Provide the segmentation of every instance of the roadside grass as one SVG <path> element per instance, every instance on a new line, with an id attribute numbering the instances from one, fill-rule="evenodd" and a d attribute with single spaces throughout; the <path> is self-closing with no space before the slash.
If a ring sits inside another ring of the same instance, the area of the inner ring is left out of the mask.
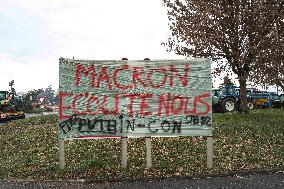
<path id="1" fill-rule="evenodd" d="M 90 179 L 95 181 L 148 178 L 180 176 L 192 176 L 207 175 L 237 171 L 272 169 L 284 169 L 284 109 L 253 110 L 249 115 L 241 115 L 237 113 L 213 114 L 214 142 L 214 164 L 213 169 L 209 170 L 206 166 L 206 139 L 203 137 L 190 137 L 152 138 L 152 146 L 153 168 L 147 169 L 145 165 L 145 144 L 144 139 L 128 139 L 128 168 L 124 169 L 120 167 L 120 159 L 121 141 L 117 139 L 85 140 L 70 140 L 65 142 L 66 162 L 66 170 L 59 170 L 58 157 L 58 150 L 57 116 L 45 116 L 13 121 L 0 126 L 0 179 L 40 179 L 44 180 L 57 179 Z"/>

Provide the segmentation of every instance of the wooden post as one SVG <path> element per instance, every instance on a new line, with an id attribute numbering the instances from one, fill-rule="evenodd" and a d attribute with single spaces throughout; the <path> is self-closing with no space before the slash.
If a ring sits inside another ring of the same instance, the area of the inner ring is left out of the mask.
<path id="1" fill-rule="evenodd" d="M 64 169 L 65 167 L 65 154 L 64 143 L 64 139 L 59 139 L 59 167 L 60 169 Z"/>
<path id="2" fill-rule="evenodd" d="M 122 168 L 126 168 L 127 166 L 127 142 L 128 138 L 126 137 L 121 137 L 121 164 Z M 126 61 L 129 59 L 125 57 L 123 58 L 121 59 L 125 61 Z"/>
<path id="3" fill-rule="evenodd" d="M 127 137 L 121 137 L 121 146 L 122 144 L 121 149 L 121 162 L 122 168 L 126 168 L 127 166 Z"/>
<path id="4" fill-rule="evenodd" d="M 152 149 L 151 142 L 151 137 L 145 137 L 146 154 L 146 166 L 147 168 L 151 168 L 152 166 L 152 160 L 151 147 Z M 150 61 L 150 58 L 144 58 L 144 61 Z"/>
<path id="5" fill-rule="evenodd" d="M 207 166 L 209 169 L 213 168 L 213 136 L 208 136 L 207 139 Z"/>
<path id="6" fill-rule="evenodd" d="M 145 137 L 146 151 L 146 166 L 147 168 L 151 168 L 152 167 L 152 163 L 151 148 L 151 137 Z"/>

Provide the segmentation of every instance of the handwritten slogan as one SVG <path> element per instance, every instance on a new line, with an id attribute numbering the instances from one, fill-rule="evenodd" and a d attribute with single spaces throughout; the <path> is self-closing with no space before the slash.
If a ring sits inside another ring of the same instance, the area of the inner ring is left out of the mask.
<path id="1" fill-rule="evenodd" d="M 211 136 L 212 132 L 211 121 L 212 117 L 211 104 L 211 65 L 209 60 L 205 59 L 181 60 L 130 61 L 110 61 L 88 60 L 78 60 L 59 58 L 60 98 L 59 121 L 60 138 L 66 139 L 79 138 L 108 137 L 124 137 L 167 136 Z"/>

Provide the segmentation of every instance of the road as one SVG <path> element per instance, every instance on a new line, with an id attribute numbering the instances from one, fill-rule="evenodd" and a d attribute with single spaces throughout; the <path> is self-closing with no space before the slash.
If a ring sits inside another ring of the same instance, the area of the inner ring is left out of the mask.
<path id="1" fill-rule="evenodd" d="M 26 117 L 27 118 L 40 116 L 43 114 L 31 113 L 31 114 L 27 114 L 25 115 Z"/>
<path id="2" fill-rule="evenodd" d="M 69 181 L 29 181 L 31 182 L 23 181 L 19 182 L 13 181 L 0 181 L 0 189 L 34 189 L 38 188 L 45 189 L 98 189 L 214 189 L 218 188 L 231 189 L 284 189 L 284 172 L 278 172 L 276 173 L 262 173 L 246 175 L 242 176 L 238 175 L 232 176 L 212 177 L 202 178 L 189 178 L 187 179 L 183 178 L 177 179 L 170 178 L 158 181 L 138 181 L 115 183 L 89 183 Z"/>

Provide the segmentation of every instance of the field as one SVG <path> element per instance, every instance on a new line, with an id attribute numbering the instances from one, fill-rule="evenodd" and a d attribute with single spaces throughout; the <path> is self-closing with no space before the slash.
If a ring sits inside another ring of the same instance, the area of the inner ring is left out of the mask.
<path id="1" fill-rule="evenodd" d="M 213 169 L 209 170 L 206 166 L 206 138 L 200 137 L 156 138 L 152 139 L 153 168 L 147 169 L 145 165 L 145 143 L 143 139 L 129 139 L 128 144 L 128 168 L 124 169 L 120 167 L 120 159 L 121 141 L 117 139 L 87 140 L 76 140 L 66 141 L 66 170 L 59 170 L 58 155 L 58 148 L 57 117 L 53 116 L 45 116 L 14 121 L 0 126 L 0 179 L 40 179 L 44 180 L 57 179 L 90 179 L 94 181 L 129 179 L 150 179 L 160 177 L 210 175 L 227 173 L 236 171 L 259 170 L 284 170 L 284 109 L 253 110 L 249 115 L 241 115 L 236 112 L 221 114 L 213 114 L 214 142 L 214 162 Z"/>

